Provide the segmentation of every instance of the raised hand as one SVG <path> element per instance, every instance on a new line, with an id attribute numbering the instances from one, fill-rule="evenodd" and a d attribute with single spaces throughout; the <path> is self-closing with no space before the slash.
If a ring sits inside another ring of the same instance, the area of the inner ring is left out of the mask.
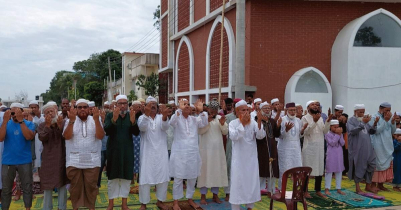
<path id="1" fill-rule="evenodd" d="M 335 131 L 336 134 L 341 135 L 343 131 L 344 130 L 340 127 L 338 127 Z"/>
<path id="2" fill-rule="evenodd" d="M 63 128 L 63 117 L 61 114 L 59 117 L 58 115 L 57 121 L 57 125 L 60 130 L 64 129 Z"/>
<path id="3" fill-rule="evenodd" d="M 277 126 L 280 127 L 282 122 L 282 118 L 280 117 L 277 121 Z"/>
<path id="4" fill-rule="evenodd" d="M 329 106 L 328 112 L 328 116 L 332 115 L 331 114 L 331 108 Z"/>
<path id="5" fill-rule="evenodd" d="M 391 119 L 392 115 L 392 113 L 391 112 L 387 112 L 384 116 L 384 120 L 387 122 Z"/>
<path id="6" fill-rule="evenodd" d="M 117 121 L 120 114 L 120 109 L 121 108 L 117 107 L 113 110 L 113 119 L 112 119 L 115 123 Z"/>
<path id="7" fill-rule="evenodd" d="M 46 127 L 50 127 L 52 123 L 52 117 L 49 115 L 45 115 L 45 125 Z"/>
<path id="8" fill-rule="evenodd" d="M 333 114 L 329 114 L 326 122 L 330 122 L 333 118 Z M 340 122 L 340 119 L 339 120 Z"/>
<path id="9" fill-rule="evenodd" d="M 367 115 L 365 115 L 362 119 L 362 121 L 366 124 L 371 120 L 371 116 Z"/>
<path id="10" fill-rule="evenodd" d="M 93 118 L 96 120 L 98 120 L 100 116 L 100 112 L 98 108 L 96 107 L 94 107 L 92 111 L 93 115 Z"/>
<path id="11" fill-rule="evenodd" d="M 203 110 L 203 101 L 200 99 L 198 99 L 194 105 L 198 113 L 202 112 Z"/>
<path id="12" fill-rule="evenodd" d="M 240 120 L 244 127 L 245 126 L 250 122 L 250 116 L 248 112 L 244 113 L 246 114 L 243 114 L 242 118 Z"/>
<path id="13" fill-rule="evenodd" d="M 179 109 L 184 110 L 185 108 L 185 104 L 186 100 L 182 99 L 179 101 Z"/>
<path id="14" fill-rule="evenodd" d="M 285 123 L 286 131 L 287 132 L 293 128 L 295 126 L 294 123 L 290 122 L 286 122 L 288 123 Z"/>
<path id="15" fill-rule="evenodd" d="M 304 115 L 307 115 L 308 111 L 307 113 L 307 110 L 304 110 Z"/>
<path id="16" fill-rule="evenodd" d="M 391 124 L 394 124 L 395 122 L 396 112 L 394 112 L 394 115 L 393 113 Z"/>
<path id="17" fill-rule="evenodd" d="M 22 122 L 24 118 L 23 115 L 22 111 L 19 109 L 18 108 L 15 112 L 16 118 L 18 122 Z"/>
<path id="18" fill-rule="evenodd" d="M 160 106 L 159 104 L 160 113 L 163 113 L 163 110 L 166 109 L 166 105 L 165 104 L 161 104 Z"/>
<path id="19" fill-rule="evenodd" d="M 133 111 L 129 112 L 130 116 L 130 120 L 132 124 L 135 124 L 136 118 L 135 119 L 136 115 L 136 111 Z"/>
<path id="20" fill-rule="evenodd" d="M 11 118 L 11 110 L 7 110 L 4 114 L 3 119 L 4 123 L 7 123 Z"/>
<path id="21" fill-rule="evenodd" d="M 219 119 L 220 124 L 223 126 L 224 125 L 226 121 L 226 117 L 224 115 L 220 117 L 222 118 Z"/>
<path id="22" fill-rule="evenodd" d="M 267 121 L 267 117 L 262 114 L 261 111 L 258 111 L 257 114 L 258 122 L 261 122 L 262 120 Z"/>
<path id="23" fill-rule="evenodd" d="M 318 113 L 314 115 L 313 114 L 313 118 L 314 122 L 316 122 L 320 119 L 321 115 L 322 114 Z"/>
<path id="24" fill-rule="evenodd" d="M 70 122 L 75 122 L 77 113 L 77 110 L 72 106 L 70 110 L 70 111 L 67 112 L 68 116 Z"/>
<path id="25" fill-rule="evenodd" d="M 303 126 L 302 130 L 304 130 L 308 127 L 308 123 L 305 123 Z"/>
<path id="26" fill-rule="evenodd" d="M 224 100 L 222 100 L 221 105 L 223 110 L 226 110 L 226 104 Z"/>
<path id="27" fill-rule="evenodd" d="M 171 115 L 172 113 L 172 109 L 170 107 L 166 107 L 165 104 L 163 109 L 162 112 L 163 117 L 167 117 Z"/>
<path id="28" fill-rule="evenodd" d="M 374 126 L 376 126 L 380 119 L 380 118 L 381 117 L 377 116 L 374 122 Z"/>
<path id="29" fill-rule="evenodd" d="M 106 116 L 106 112 L 103 110 L 100 111 L 100 116 L 103 121 L 104 121 Z"/>

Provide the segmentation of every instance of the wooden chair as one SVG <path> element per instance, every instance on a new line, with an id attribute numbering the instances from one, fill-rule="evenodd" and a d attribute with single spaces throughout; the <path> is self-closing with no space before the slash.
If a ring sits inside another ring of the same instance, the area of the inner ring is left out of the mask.
<path id="1" fill-rule="evenodd" d="M 310 167 L 296 167 L 285 171 L 282 177 L 282 186 L 281 193 L 278 193 L 271 196 L 270 206 L 270 210 L 274 209 L 273 208 L 273 201 L 277 201 L 280 202 L 285 203 L 288 210 L 297 210 L 297 202 L 302 202 L 304 209 L 305 210 L 307 209 L 306 199 L 305 199 L 304 195 L 307 189 L 309 178 L 312 168 Z M 293 181 L 293 191 L 286 192 L 287 181 L 290 177 Z"/>

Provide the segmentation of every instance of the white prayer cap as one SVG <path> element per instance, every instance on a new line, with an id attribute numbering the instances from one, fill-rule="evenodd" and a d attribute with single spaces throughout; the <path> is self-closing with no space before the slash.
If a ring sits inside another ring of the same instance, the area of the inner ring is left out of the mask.
<path id="1" fill-rule="evenodd" d="M 95 107 L 95 102 L 93 101 L 89 101 L 88 104 L 89 107 Z"/>
<path id="2" fill-rule="evenodd" d="M 141 105 L 141 102 L 136 100 L 137 101 L 133 101 L 132 104 L 132 105 L 136 104 L 137 105 Z"/>
<path id="3" fill-rule="evenodd" d="M 311 100 L 306 103 L 306 107 L 308 107 L 310 104 L 316 102 L 313 100 Z"/>
<path id="4" fill-rule="evenodd" d="M 111 104 L 107 101 L 103 103 L 105 104 L 103 105 L 109 105 Z"/>
<path id="5" fill-rule="evenodd" d="M 255 100 L 254 98 L 254 103 L 261 102 L 262 102 L 262 99 L 260 98 L 256 98 Z"/>
<path id="6" fill-rule="evenodd" d="M 138 98 L 140 99 L 136 99 L 141 102 L 145 102 L 145 99 L 141 98 Z"/>
<path id="7" fill-rule="evenodd" d="M 128 100 L 127 96 L 125 95 L 118 95 L 116 98 L 116 100 L 117 102 L 122 99 Z"/>
<path id="8" fill-rule="evenodd" d="M 278 98 L 275 98 L 271 100 L 271 104 L 273 104 L 280 101 L 279 100 Z"/>
<path id="9" fill-rule="evenodd" d="M 81 104 L 79 103 L 84 103 L 88 105 L 89 101 L 85 99 L 79 99 L 76 101 L 76 105 Z"/>
<path id="10" fill-rule="evenodd" d="M 303 106 L 300 104 L 295 104 L 296 108 L 298 106 Z"/>
<path id="11" fill-rule="evenodd" d="M 33 100 L 29 102 L 29 105 L 39 105 L 38 101 L 34 100 Z"/>
<path id="12" fill-rule="evenodd" d="M 49 101 L 47 104 L 55 106 L 57 106 L 57 103 L 53 101 Z"/>
<path id="13" fill-rule="evenodd" d="M 246 105 L 250 108 L 252 108 L 252 105 L 248 104 Z"/>
<path id="14" fill-rule="evenodd" d="M 235 108 L 239 107 L 240 106 L 247 105 L 247 103 L 243 100 L 241 100 L 235 104 Z"/>
<path id="15" fill-rule="evenodd" d="M 7 108 L 7 106 L 3 105 L 2 106 L 1 104 L 0 109 L 3 108 Z"/>
<path id="16" fill-rule="evenodd" d="M 196 107 L 192 104 L 190 104 L 190 107 L 194 108 Z"/>
<path id="17" fill-rule="evenodd" d="M 331 120 L 330 123 L 330 125 L 339 125 L 339 121 L 337 120 Z"/>
<path id="18" fill-rule="evenodd" d="M 185 101 L 189 101 L 185 98 L 180 99 L 182 100 Z"/>
<path id="19" fill-rule="evenodd" d="M 401 129 L 399 128 L 397 128 L 394 134 L 397 134 L 395 135 L 400 134 L 401 134 Z"/>
<path id="20" fill-rule="evenodd" d="M 396 115 L 401 116 L 401 113 L 399 112 L 395 112 Z"/>
<path id="21" fill-rule="evenodd" d="M 268 103 L 266 101 L 264 102 L 259 105 L 259 106 L 261 110 L 264 106 L 268 106 L 270 104 Z"/>
<path id="22" fill-rule="evenodd" d="M 344 106 L 340 105 L 336 105 L 335 108 L 335 110 L 344 110 Z"/>
<path id="23" fill-rule="evenodd" d="M 175 101 L 172 100 L 167 103 L 171 105 L 176 103 L 175 102 Z"/>
<path id="24" fill-rule="evenodd" d="M 379 105 L 382 107 L 387 108 L 391 108 L 391 104 L 387 102 L 384 102 Z"/>
<path id="25" fill-rule="evenodd" d="M 42 113 L 43 113 L 47 110 L 45 109 L 51 108 L 55 109 L 54 106 L 55 105 L 52 105 L 48 103 L 42 107 Z"/>
<path id="26" fill-rule="evenodd" d="M 116 100 L 112 100 L 111 103 L 116 103 L 117 101 Z"/>
<path id="27" fill-rule="evenodd" d="M 365 109 L 365 105 L 363 104 L 355 104 L 354 106 L 354 110 Z"/>
<path id="28" fill-rule="evenodd" d="M 24 108 L 22 104 L 20 103 L 12 103 L 10 107 L 11 108 L 15 108 L 13 107 L 20 108 Z"/>
<path id="29" fill-rule="evenodd" d="M 157 102 L 157 101 L 154 97 L 150 96 L 148 96 L 147 100 L 146 98 L 146 103 L 153 102 Z"/>

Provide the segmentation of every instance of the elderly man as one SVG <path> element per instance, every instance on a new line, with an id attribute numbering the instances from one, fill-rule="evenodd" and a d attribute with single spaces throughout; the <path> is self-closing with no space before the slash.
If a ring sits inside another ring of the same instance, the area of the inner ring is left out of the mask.
<path id="1" fill-rule="evenodd" d="M 232 142 L 231 184 L 230 198 L 229 200 L 233 210 L 239 210 L 241 204 L 245 204 L 247 209 L 252 209 L 255 202 L 261 201 L 261 197 L 259 187 L 259 172 L 257 152 L 257 146 L 256 139 L 262 139 L 267 135 L 262 124 L 262 120 L 266 121 L 269 119 L 259 112 L 257 116 L 257 121 L 251 120 L 247 105 L 245 101 L 241 99 L 235 106 L 238 119 L 231 121 L 229 125 L 229 131 Z"/>
<path id="2" fill-rule="evenodd" d="M 297 117 L 297 109 L 294 103 L 287 103 L 286 106 L 287 111 L 287 115 L 282 118 L 281 129 L 281 138 L 279 142 L 277 147 L 278 153 L 280 174 L 279 185 L 281 191 L 281 186 L 282 176 L 286 170 L 296 167 L 302 167 L 302 159 L 301 152 L 300 139 L 303 134 L 305 128 L 306 128 L 307 124 L 303 125 L 302 121 Z"/>
<path id="3" fill-rule="evenodd" d="M 377 116 L 380 118 L 377 125 L 376 133 L 371 136 L 373 146 L 376 156 L 376 168 L 374 172 L 372 180 L 373 184 L 378 183 L 377 187 L 381 190 L 386 191 L 389 190 L 382 185 L 386 182 L 391 182 L 393 178 L 393 170 L 392 163 L 393 157 L 392 155 L 394 151 L 392 134 L 393 135 L 396 129 L 395 120 L 395 113 L 393 117 L 391 111 L 391 105 L 387 102 L 380 104 L 378 113 L 374 114 L 371 119 L 369 123 L 373 127 Z"/>
<path id="4" fill-rule="evenodd" d="M 171 108 L 166 108 L 162 110 L 162 114 L 157 114 L 158 109 L 156 99 L 150 95 L 146 100 L 146 105 L 144 109 L 145 113 L 138 118 L 138 126 L 141 132 L 141 142 L 140 157 L 141 164 L 139 182 L 139 197 L 141 204 L 141 210 L 145 210 L 147 205 L 150 201 L 150 189 L 152 185 L 156 185 L 157 189 L 156 194 L 158 200 L 156 204 L 160 209 L 166 210 L 169 208 L 162 202 L 166 200 L 166 198 L 169 179 L 168 156 L 167 147 L 167 136 L 166 132 L 169 127 L 168 117 L 171 113 Z"/>
<path id="5" fill-rule="evenodd" d="M 88 105 L 88 101 L 84 99 L 79 99 L 76 103 L 76 108 L 71 107 L 70 111 L 68 113 L 68 118 L 65 122 L 63 135 L 66 140 L 66 169 L 67 177 L 71 182 L 69 191 L 73 208 L 85 207 L 91 209 L 95 209 L 95 203 L 98 192 L 97 184 L 100 167 L 101 157 L 101 140 L 104 136 L 104 131 L 101 124 L 99 111 L 96 107 L 93 111 L 94 116 L 89 116 Z"/>
<path id="6" fill-rule="evenodd" d="M 63 98 L 61 102 L 62 115 L 63 119 L 67 119 L 68 117 L 68 112 L 70 109 L 71 108 L 69 100 L 65 98 Z"/>
<path id="7" fill-rule="evenodd" d="M 297 104 L 295 105 L 296 107 L 296 116 L 298 119 L 302 119 L 304 111 L 303 112 L 303 108 L 301 104 Z"/>
<path id="8" fill-rule="evenodd" d="M 177 201 L 183 197 L 183 180 L 187 178 L 187 185 L 186 198 L 188 199 L 188 203 L 195 209 L 199 208 L 199 205 L 194 202 L 192 198 L 195 191 L 196 178 L 200 175 L 201 165 L 201 161 L 198 143 L 198 129 L 208 125 L 208 114 L 203 112 L 203 104 L 201 100 L 197 100 L 196 105 L 196 111 L 199 117 L 191 116 L 191 107 L 187 99 L 181 99 L 179 103 L 179 108 L 169 121 L 170 125 L 174 127 L 174 139 L 169 163 L 170 177 L 174 177 L 173 194 L 174 203 L 173 208 L 175 210 L 181 210 Z"/>
<path id="9" fill-rule="evenodd" d="M 258 115 L 257 114 L 260 110 L 260 104 L 262 103 L 262 99 L 258 98 L 256 98 L 253 103 L 254 103 L 254 109 L 251 113 L 251 119 L 254 120 L 256 119 L 254 118 Z"/>
<path id="10" fill-rule="evenodd" d="M 218 197 L 219 187 L 228 187 L 227 166 L 223 142 L 223 135 L 228 135 L 228 126 L 225 121 L 226 121 L 225 117 L 217 114 L 219 107 L 219 103 L 216 101 L 210 101 L 209 106 L 208 119 L 209 123 L 206 127 L 199 129 L 199 143 L 200 155 L 202 160 L 201 173 L 198 179 L 197 185 L 201 192 L 201 204 L 207 205 L 206 196 L 209 187 L 213 195 L 213 202 L 218 203 L 222 203 Z"/>
<path id="11" fill-rule="evenodd" d="M 115 108 L 112 113 L 110 113 L 106 116 L 105 125 L 105 129 L 106 133 L 109 138 L 107 144 L 107 165 L 108 187 L 109 204 L 108 209 L 113 209 L 114 203 L 114 199 L 120 197 L 122 198 L 122 209 L 128 209 L 127 200 L 129 194 L 131 181 L 133 178 L 133 164 L 134 160 L 133 143 L 132 135 L 139 135 L 139 129 L 136 123 L 135 115 L 136 111 L 132 110 L 128 112 L 128 100 L 126 95 L 118 95 L 116 98 L 117 103 Z"/>
<path id="12" fill-rule="evenodd" d="M 379 117 L 375 117 L 373 125 L 369 124 L 371 117 L 365 113 L 365 104 L 356 104 L 354 107 L 354 115 L 349 119 L 347 123 L 348 141 L 348 150 L 349 154 L 348 158 L 349 162 L 349 166 L 348 177 L 355 182 L 356 188 L 356 193 L 363 193 L 360 187 L 359 183 L 365 180 L 366 184 L 365 190 L 370 192 L 377 193 L 378 189 L 371 185 L 373 173 L 376 165 L 376 158 L 371 140 L 370 135 L 376 133 L 377 125 L 380 118 Z"/>
<path id="13" fill-rule="evenodd" d="M 327 197 L 321 193 L 321 186 L 322 176 L 324 173 L 324 146 L 325 142 L 324 137 L 324 130 L 325 126 L 318 107 L 315 101 L 308 101 L 306 105 L 307 106 L 309 113 L 302 118 L 302 122 L 304 125 L 307 124 L 307 126 L 304 131 L 304 140 L 302 152 L 302 158 L 303 166 L 308 166 L 312 168 L 311 176 L 315 176 L 315 187 L 316 195 L 323 197 Z M 310 197 L 308 192 L 305 197 Z"/>
<path id="14" fill-rule="evenodd" d="M 3 186 L 2 197 L 2 209 L 8 210 L 10 206 L 14 179 L 16 175 L 16 171 L 18 171 L 20 179 L 22 183 L 24 204 L 26 209 L 29 210 L 32 205 L 32 185 L 33 181 L 32 166 L 32 161 L 31 142 L 34 138 L 35 125 L 31 122 L 24 119 L 22 114 L 23 110 L 23 105 L 19 103 L 12 103 L 10 107 L 12 109 L 6 111 L 3 117 L 3 121 L 0 130 L 0 142 L 4 142 L 4 151 L 2 157 L 2 182 Z"/>
<path id="15" fill-rule="evenodd" d="M 44 118 L 41 114 L 38 101 L 34 100 L 33 100 L 29 102 L 29 107 L 32 111 L 33 119 L 32 121 L 35 125 L 35 130 L 40 124 L 40 123 L 44 122 Z M 34 147 L 34 168 L 40 168 L 41 166 L 41 154 L 43 150 L 43 146 L 41 141 L 39 140 L 38 135 L 35 131 L 35 141 L 32 143 L 35 145 L 31 145 Z"/>
<path id="16" fill-rule="evenodd" d="M 260 187 L 261 193 L 266 194 L 266 181 L 268 181 L 267 193 L 270 195 L 274 194 L 275 188 L 276 179 L 279 178 L 279 171 L 277 147 L 277 142 L 275 138 L 277 138 L 280 136 L 281 118 L 277 121 L 271 118 L 271 106 L 266 102 L 259 104 L 258 110 L 261 110 L 261 114 L 267 120 L 262 120 L 262 124 L 265 131 L 267 135 L 262 139 L 257 139 L 256 143 L 257 145 L 258 159 L 259 167 Z M 253 118 L 253 120 L 258 121 L 258 118 Z M 256 109 L 258 106 L 255 106 L 255 111 Z"/>
<path id="17" fill-rule="evenodd" d="M 39 140 L 43 143 L 42 162 L 42 166 L 39 172 L 41 179 L 41 189 L 44 190 L 44 199 L 43 210 L 49 210 L 53 209 L 53 198 L 52 193 L 54 188 L 58 188 L 58 209 L 66 209 L 67 195 L 67 191 L 66 186 L 67 182 L 66 169 L 66 156 L 65 141 L 62 135 L 62 133 L 64 126 L 63 115 L 58 116 L 53 106 L 47 104 L 42 109 L 45 116 L 45 122 L 41 123 L 38 128 L 38 132 Z"/>
<path id="18" fill-rule="evenodd" d="M 271 118 L 276 119 L 277 122 L 278 118 L 286 116 L 285 115 L 285 113 L 282 109 L 281 104 L 278 98 L 275 98 L 271 100 L 271 105 L 272 109 Z"/>

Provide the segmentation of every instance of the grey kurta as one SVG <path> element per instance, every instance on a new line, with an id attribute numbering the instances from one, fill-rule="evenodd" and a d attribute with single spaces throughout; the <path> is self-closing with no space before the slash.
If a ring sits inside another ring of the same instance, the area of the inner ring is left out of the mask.
<path id="1" fill-rule="evenodd" d="M 232 154 L 232 140 L 230 138 L 230 134 L 228 134 L 226 148 L 226 152 L 227 170 L 228 182 L 230 183 L 231 160 Z M 229 126 L 229 123 L 237 118 L 235 114 L 233 112 L 227 115 L 226 116 L 226 122 Z"/>
<path id="2" fill-rule="evenodd" d="M 365 124 L 366 123 L 361 122 L 353 115 L 348 121 L 347 125 L 348 137 L 348 149 L 349 169 L 348 176 L 350 179 L 361 180 L 365 177 L 366 172 L 370 172 L 373 173 L 376 165 L 375 161 L 376 157 L 374 151 L 371 141 L 370 135 L 376 133 L 376 127 L 371 126 L 369 123 Z"/>

